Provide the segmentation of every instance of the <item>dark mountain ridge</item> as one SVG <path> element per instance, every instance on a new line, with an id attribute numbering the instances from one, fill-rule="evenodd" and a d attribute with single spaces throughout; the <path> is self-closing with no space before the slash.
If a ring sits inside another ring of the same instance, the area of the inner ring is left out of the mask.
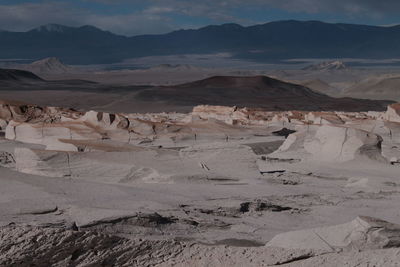
<path id="1" fill-rule="evenodd" d="M 54 24 L 47 25 L 25 32 L 12 32 L 6 31 L 0 32 L 0 58 L 4 59 L 19 58 L 27 58 L 35 60 L 47 57 L 57 57 L 67 64 L 93 64 L 118 62 L 124 59 L 158 55 L 170 55 L 194 53 L 198 54 L 207 53 L 227 52 L 238 58 L 262 61 L 270 61 L 295 58 L 400 58 L 400 26 L 387 27 L 347 24 L 334 24 L 315 21 L 290 21 L 281 21 L 246 27 L 234 24 L 213 25 L 194 30 L 179 30 L 167 34 L 155 35 L 145 35 L 129 37 L 114 34 L 92 26 L 70 27 Z"/>
<path id="2" fill-rule="evenodd" d="M 0 81 L 3 82 L 15 82 L 34 81 L 44 81 L 40 77 L 36 75 L 31 72 L 22 70 L 10 69 L 0 69 Z"/>

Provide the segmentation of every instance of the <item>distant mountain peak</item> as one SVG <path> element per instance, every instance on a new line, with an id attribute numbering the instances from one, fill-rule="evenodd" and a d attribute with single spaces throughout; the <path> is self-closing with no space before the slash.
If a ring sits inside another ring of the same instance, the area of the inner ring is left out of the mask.
<path id="1" fill-rule="evenodd" d="M 234 23 L 224 23 L 226 24 L 216 25 L 212 25 L 206 26 L 202 28 L 199 29 L 201 30 L 212 29 L 214 28 L 227 30 L 230 29 L 240 29 L 244 28 L 244 27 L 238 24 Z"/>
<path id="2" fill-rule="evenodd" d="M 38 65 L 47 64 L 51 64 L 64 65 L 58 58 L 54 57 L 48 57 L 50 58 L 46 58 L 33 62 L 32 65 Z"/>
<path id="3" fill-rule="evenodd" d="M 60 33 L 65 31 L 65 30 L 70 28 L 70 27 L 58 24 L 46 24 L 48 25 L 43 25 L 38 27 L 34 29 L 33 30 L 33 31 L 40 32 L 60 32 Z"/>
<path id="4" fill-rule="evenodd" d="M 318 64 L 308 66 L 303 69 L 304 70 L 343 70 L 348 68 L 344 62 L 342 61 L 337 60 L 335 61 L 328 61 L 322 62 Z"/>
<path id="5" fill-rule="evenodd" d="M 267 24 L 307 24 L 312 25 L 325 24 L 329 24 L 327 23 L 322 21 L 316 20 L 297 20 L 291 19 L 293 20 L 284 20 L 272 21 L 264 24 L 264 25 Z"/>
<path id="6" fill-rule="evenodd" d="M 78 28 L 83 30 L 98 31 L 102 31 L 102 32 L 104 31 L 94 26 L 90 25 L 84 25 Z"/>
<path id="7" fill-rule="evenodd" d="M 243 26 L 239 24 L 235 23 L 226 23 L 219 26 L 230 28 L 243 28 Z"/>
<path id="8" fill-rule="evenodd" d="M 149 68 L 149 70 L 154 70 L 173 71 L 183 71 L 196 70 L 200 70 L 203 69 L 192 65 L 186 64 L 179 64 L 175 65 L 171 64 L 162 64 Z"/>

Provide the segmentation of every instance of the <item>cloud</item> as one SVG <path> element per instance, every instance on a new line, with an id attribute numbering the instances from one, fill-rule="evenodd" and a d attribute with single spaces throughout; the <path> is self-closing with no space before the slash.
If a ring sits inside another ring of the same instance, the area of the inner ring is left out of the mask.
<path id="1" fill-rule="evenodd" d="M 170 13 L 176 11 L 174 8 L 168 7 L 153 6 L 148 8 L 143 11 L 144 14 L 161 14 Z"/>
<path id="2" fill-rule="evenodd" d="M 70 25 L 75 25 L 79 24 L 76 19 L 84 15 L 79 9 L 71 9 L 70 6 L 64 3 L 24 3 L 26 4 L 14 5 L 0 5 L 0 24 L 2 28 L 9 30 L 26 30 L 37 25 L 46 24 L 50 22 L 67 24 Z"/>
<path id="3" fill-rule="evenodd" d="M 364 22 L 369 21 L 373 24 L 384 24 L 397 23 L 396 18 L 400 11 L 400 0 L 245 0 L 177 0 L 148 0 L 144 1 L 134 0 L 84 0 L 116 6 L 121 5 L 127 5 L 128 2 L 133 5 L 145 2 L 148 7 L 146 12 L 166 16 L 172 16 L 176 14 L 196 18 L 208 19 L 210 23 L 217 23 L 234 22 L 248 25 L 257 22 L 251 18 L 251 11 L 260 10 L 270 11 L 272 9 L 279 9 L 288 13 L 287 17 L 281 19 L 291 19 L 290 14 L 296 15 L 303 14 L 305 18 L 309 17 L 311 19 L 315 16 L 322 14 L 327 15 L 331 18 L 337 17 L 342 20 L 347 18 L 353 22 L 360 21 Z M 247 15 L 241 15 L 241 10 L 248 10 Z"/>
<path id="4" fill-rule="evenodd" d="M 152 6 L 153 5 L 160 6 L 167 6 L 175 10 L 199 9 L 198 13 L 207 10 L 214 10 L 218 9 L 221 13 L 224 9 L 228 9 L 238 7 L 246 7 L 257 6 L 263 8 L 273 7 L 282 9 L 293 12 L 304 12 L 308 13 L 325 12 L 341 12 L 349 14 L 357 14 L 364 13 L 364 15 L 375 14 L 379 14 L 383 15 L 388 13 L 395 14 L 400 12 L 400 0 L 312 0 L 235 0 L 224 0 L 220 1 L 216 0 L 147 0 L 145 2 Z M 123 5 L 129 3 L 143 3 L 143 1 L 135 0 L 83 0 L 87 1 L 113 5 Z"/>
<path id="5" fill-rule="evenodd" d="M 159 14 L 151 14 L 147 13 L 145 14 L 139 14 L 117 15 L 109 15 L 105 16 L 101 15 L 90 15 L 84 19 L 84 24 L 94 25 L 102 29 L 107 30 L 118 33 L 128 35 L 136 35 L 156 33 L 164 33 L 169 32 L 175 30 L 177 26 L 173 22 L 170 18 L 158 15 Z"/>
<path id="6" fill-rule="evenodd" d="M 331 13 L 340 13 L 350 15 L 377 16 L 375 15 L 383 16 L 387 14 L 398 14 L 400 11 L 400 1 L 396 0 L 383 0 L 379 1 L 375 0 L 264 0 L 266 1 L 259 0 L 255 0 L 257 5 L 270 5 L 274 7 L 281 8 L 288 11 L 295 12 L 318 13 L 318 12 Z"/>

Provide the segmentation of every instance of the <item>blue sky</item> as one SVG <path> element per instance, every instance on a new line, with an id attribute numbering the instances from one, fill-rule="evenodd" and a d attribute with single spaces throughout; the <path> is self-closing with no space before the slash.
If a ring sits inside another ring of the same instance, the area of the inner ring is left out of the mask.
<path id="1" fill-rule="evenodd" d="M 164 33 L 178 29 L 197 28 L 211 24 L 218 24 L 234 22 L 245 26 L 279 20 L 295 19 L 300 20 L 320 20 L 328 22 L 339 22 L 378 25 L 392 25 L 400 23 L 400 0 L 247 0 L 224 0 L 220 1 L 212 0 L 51 0 L 0 0 L 0 28 L 5 30 L 22 31 L 28 30 L 44 24 L 54 23 L 72 26 L 93 25 L 106 30 L 125 35 L 151 34 Z"/>

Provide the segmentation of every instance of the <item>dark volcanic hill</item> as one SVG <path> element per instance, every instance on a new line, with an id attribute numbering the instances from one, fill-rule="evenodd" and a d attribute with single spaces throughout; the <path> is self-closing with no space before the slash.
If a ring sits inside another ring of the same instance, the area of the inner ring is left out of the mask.
<path id="1" fill-rule="evenodd" d="M 294 58 L 400 58 L 400 26 L 386 27 L 346 24 L 334 24 L 315 21 L 291 21 L 281 21 L 246 27 L 235 24 L 227 24 L 215 26 L 209 26 L 194 30 L 182 30 L 160 35 L 146 35 L 130 37 L 122 36 L 90 26 L 70 27 L 59 25 L 46 25 L 27 32 L 12 32 L 6 31 L 0 32 L 0 58 L 5 59 L 20 58 L 39 59 L 49 57 L 57 57 L 67 64 L 86 64 L 113 63 L 129 58 L 134 58 L 146 56 L 188 54 L 207 54 L 221 52 L 231 53 L 234 57 L 262 61 L 267 61 Z"/>
<path id="2" fill-rule="evenodd" d="M 334 98 L 314 91 L 304 86 L 289 83 L 263 76 L 242 77 L 224 76 L 217 76 L 194 82 L 172 86 L 124 86 L 101 84 L 80 80 L 63 80 L 51 81 L 43 80 L 30 72 L 24 71 L 0 69 L 0 98 L 21 101 L 43 105 L 58 106 L 79 109 L 97 109 L 104 107 L 103 111 L 128 113 L 135 112 L 190 112 L 194 106 L 205 104 L 212 105 L 232 106 L 256 108 L 272 111 L 292 110 L 315 111 L 333 110 L 338 111 L 383 111 L 391 101 L 347 98 Z"/>
<path id="3" fill-rule="evenodd" d="M 145 90 L 138 93 L 137 98 L 143 101 L 155 102 L 163 102 L 171 105 L 184 106 L 194 106 L 203 104 L 261 108 L 269 110 L 308 110 L 312 111 L 321 110 L 354 111 L 385 110 L 387 105 L 391 101 L 381 101 L 365 100 L 349 98 L 334 98 L 314 91 L 304 86 L 288 83 L 275 79 L 264 76 L 244 77 L 216 76 L 207 79 L 181 85 L 164 87 L 157 87 Z"/>
<path id="4" fill-rule="evenodd" d="M 3 82 L 38 82 L 43 81 L 40 77 L 36 75 L 31 72 L 27 71 L 12 69 L 0 69 L 0 81 Z"/>

